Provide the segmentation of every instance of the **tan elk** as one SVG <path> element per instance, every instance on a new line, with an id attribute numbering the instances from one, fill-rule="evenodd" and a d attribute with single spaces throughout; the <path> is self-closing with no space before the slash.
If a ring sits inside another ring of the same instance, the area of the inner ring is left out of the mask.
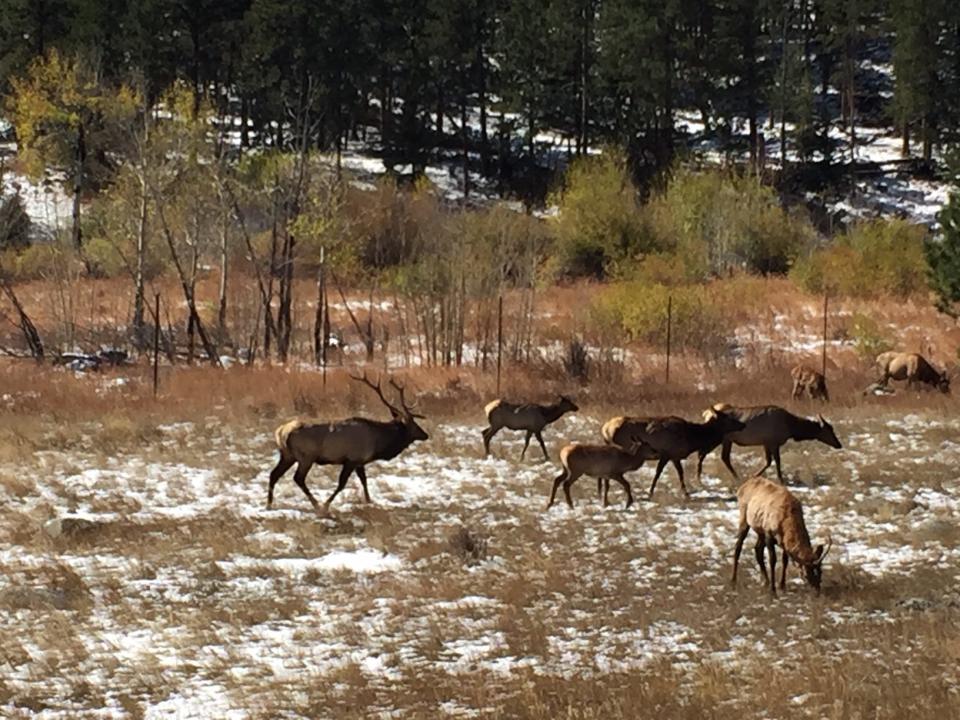
<path id="1" fill-rule="evenodd" d="M 490 441 L 501 428 L 526 431 L 525 441 L 520 460 L 524 459 L 531 437 L 535 436 L 539 442 L 545 460 L 549 458 L 541 433 L 546 426 L 556 421 L 568 412 L 577 412 L 579 408 L 570 397 L 561 395 L 556 403 L 546 405 L 530 404 L 514 404 L 501 399 L 494 400 L 485 406 L 485 412 L 489 425 L 482 433 L 485 456 L 490 454 Z"/>
<path id="2" fill-rule="evenodd" d="M 267 507 L 272 507 L 275 484 L 294 464 L 298 465 L 293 479 L 319 514 L 320 506 L 306 485 L 306 476 L 313 465 L 342 465 L 337 487 L 323 505 L 326 510 L 336 496 L 343 490 L 351 474 L 356 472 L 362 486 L 365 502 L 370 503 L 365 466 L 372 461 L 393 459 L 415 442 L 428 440 L 428 435 L 415 421 L 423 416 L 413 412 L 406 402 L 403 388 L 391 379 L 390 383 L 399 395 L 400 407 L 393 405 L 383 395 L 380 379 L 374 385 L 365 374 L 361 377 L 350 376 L 355 380 L 362 382 L 375 391 L 378 397 L 391 413 L 392 420 L 386 422 L 358 417 L 327 423 L 307 423 L 300 420 L 292 420 L 279 427 L 275 434 L 279 455 L 277 464 L 270 474 Z"/>
<path id="3" fill-rule="evenodd" d="M 822 544 L 812 548 L 804 521 L 801 502 L 785 488 L 765 478 L 753 478 L 743 483 L 738 490 L 739 522 L 738 535 L 734 555 L 732 586 L 736 586 L 738 563 L 743 544 L 751 528 L 757 533 L 755 553 L 765 584 L 769 582 L 771 594 L 776 595 L 776 550 L 778 544 L 782 549 L 782 563 L 780 589 L 785 590 L 788 561 L 792 560 L 803 569 L 807 583 L 819 594 L 822 580 L 822 564 L 832 544 L 829 538 L 826 548 Z M 765 547 L 769 554 L 770 568 L 769 576 L 765 567 L 763 554 Z"/>
<path id="4" fill-rule="evenodd" d="M 723 462 L 733 476 L 739 481 L 740 477 L 731 464 L 732 445 L 747 446 L 763 446 L 765 453 L 766 464 L 755 474 L 760 477 L 769 467 L 771 462 L 775 462 L 778 479 L 783 483 L 780 449 L 788 440 L 803 441 L 816 440 L 836 449 L 843 448 L 833 428 L 820 414 L 816 421 L 797 416 L 778 406 L 735 407 L 719 402 L 704 412 L 704 418 L 719 411 L 727 412 L 740 420 L 745 426 L 741 429 L 724 435 L 718 445 L 722 445 L 721 455 Z M 702 470 L 703 459 L 717 446 L 701 448 L 698 463 L 698 478 Z"/>
<path id="5" fill-rule="evenodd" d="M 624 477 L 625 473 L 640 469 L 646 460 L 656 458 L 656 454 L 648 445 L 641 443 L 635 445 L 628 451 L 614 445 L 595 445 L 572 443 L 562 447 L 559 456 L 563 471 L 554 481 L 547 509 L 554 504 L 558 488 L 562 485 L 565 498 L 569 507 L 573 507 L 570 489 L 575 481 L 584 475 L 598 479 L 598 493 L 603 482 L 603 507 L 608 506 L 609 479 L 617 481 L 626 491 L 627 499 L 625 507 L 629 508 L 634 502 L 630 484 Z"/>
<path id="6" fill-rule="evenodd" d="M 675 416 L 647 418 L 615 417 L 603 425 L 602 434 L 606 442 L 625 448 L 641 442 L 650 446 L 660 459 L 647 497 L 652 497 L 657 482 L 667 463 L 672 463 L 677 472 L 682 490 L 686 496 L 690 495 L 685 485 L 681 461 L 695 451 L 704 452 L 705 448 L 715 448 L 728 433 L 743 429 L 744 425 L 738 418 L 719 409 L 705 414 L 705 421 L 701 423 L 691 422 Z"/>
<path id="7" fill-rule="evenodd" d="M 805 392 L 811 400 L 818 399 L 829 403 L 829 394 L 827 390 L 825 378 L 823 373 L 803 365 L 798 365 L 791 370 L 791 375 L 793 382 L 792 397 L 798 400 Z"/>
<path id="8" fill-rule="evenodd" d="M 908 389 L 914 388 L 919 384 L 924 384 L 937 389 L 946 394 L 950 392 L 950 380 L 947 371 L 942 372 L 934 368 L 921 354 L 896 352 L 881 353 L 876 359 L 876 364 L 881 374 L 879 384 L 886 387 L 890 379 L 899 381 L 906 380 Z"/>

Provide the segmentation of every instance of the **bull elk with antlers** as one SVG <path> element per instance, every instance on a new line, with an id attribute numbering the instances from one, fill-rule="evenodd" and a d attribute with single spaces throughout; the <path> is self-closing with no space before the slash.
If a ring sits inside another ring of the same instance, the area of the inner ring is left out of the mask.
<path id="1" fill-rule="evenodd" d="M 298 465 L 293 479 L 319 514 L 322 509 L 306 485 L 306 476 L 313 465 L 342 465 L 337 487 L 325 502 L 323 508 L 327 509 L 336 496 L 343 490 L 351 474 L 356 472 L 362 486 L 365 502 L 370 503 L 365 467 L 368 463 L 378 460 L 391 460 L 415 442 L 428 440 L 428 435 L 415 421 L 424 417 L 412 411 L 405 401 L 404 388 L 391 379 L 390 383 L 399 394 L 400 408 L 392 404 L 384 397 L 380 379 L 374 385 L 364 373 L 363 377 L 350 376 L 372 388 L 391 414 L 392 420 L 386 422 L 358 417 L 327 423 L 306 423 L 300 420 L 289 421 L 277 429 L 275 435 L 280 457 L 269 477 L 267 508 L 272 507 L 275 484 L 294 464 Z"/>

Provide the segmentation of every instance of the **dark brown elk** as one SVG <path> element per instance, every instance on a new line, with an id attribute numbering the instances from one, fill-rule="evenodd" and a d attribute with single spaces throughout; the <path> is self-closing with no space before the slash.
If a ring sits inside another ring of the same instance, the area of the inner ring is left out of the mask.
<path id="1" fill-rule="evenodd" d="M 737 481 L 741 478 L 731 464 L 732 445 L 749 446 L 763 446 L 765 453 L 766 464 L 755 474 L 761 476 L 774 461 L 779 481 L 783 483 L 780 449 L 788 440 L 803 441 L 816 440 L 836 449 L 843 448 L 832 427 L 820 414 L 816 421 L 797 416 L 778 406 L 734 407 L 720 402 L 703 413 L 705 417 L 718 411 L 724 411 L 739 419 L 745 425 L 742 429 L 724 435 L 720 444 L 722 448 L 721 456 L 725 465 Z M 701 473 L 704 457 L 713 450 L 717 446 L 701 449 L 698 463 L 698 477 Z"/>
<path id="2" fill-rule="evenodd" d="M 743 483 L 738 490 L 739 525 L 733 565 L 732 585 L 736 586 L 738 563 L 743 544 L 751 528 L 757 533 L 755 553 L 765 584 L 769 583 L 771 593 L 776 595 L 776 549 L 778 544 L 782 549 L 782 564 L 780 589 L 785 590 L 788 561 L 792 560 L 803 569 L 807 583 L 819 594 L 822 580 L 822 564 L 833 542 L 828 539 L 826 550 L 822 544 L 812 548 L 804 521 L 801 502 L 785 488 L 764 478 L 753 478 Z M 769 554 L 770 568 L 769 576 L 765 567 L 763 554 L 765 547 Z"/>
<path id="3" fill-rule="evenodd" d="M 490 441 L 501 428 L 526 431 L 525 441 L 520 460 L 524 458 L 532 436 L 536 437 L 541 447 L 545 460 L 549 458 L 541 433 L 546 426 L 556 421 L 568 412 L 575 412 L 580 409 L 568 396 L 560 396 L 558 402 L 547 405 L 510 403 L 501 399 L 492 401 L 485 406 L 485 412 L 489 425 L 482 433 L 485 455 L 489 455 Z"/>
<path id="4" fill-rule="evenodd" d="M 640 469 L 646 460 L 656 458 L 656 453 L 648 446 L 642 443 L 633 447 L 630 451 L 611 445 L 592 445 L 572 443 L 563 447 L 560 452 L 560 461 L 564 471 L 554 481 L 547 509 L 554 504 L 558 488 L 562 485 L 565 498 L 569 507 L 573 507 L 570 489 L 574 482 L 585 474 L 598 479 L 598 491 L 601 482 L 606 481 L 603 491 L 603 506 L 607 505 L 610 478 L 616 481 L 626 490 L 627 499 L 625 507 L 629 508 L 634 502 L 630 484 L 624 477 L 625 473 Z"/>
<path id="5" fill-rule="evenodd" d="M 721 410 L 705 413 L 705 423 L 691 422 L 678 417 L 633 418 L 621 417 L 614 418 L 603 425 L 602 433 L 606 442 L 625 448 L 641 443 L 648 444 L 660 459 L 647 497 L 652 497 L 657 482 L 667 463 L 672 463 L 676 469 L 684 495 L 690 496 L 685 484 L 681 461 L 695 451 L 704 452 L 706 448 L 715 448 L 728 433 L 743 429 L 744 425 L 738 418 Z"/>
<path id="6" fill-rule="evenodd" d="M 791 376 L 793 380 L 792 398 L 798 399 L 805 393 L 812 399 L 818 399 L 829 403 L 829 396 L 824 375 L 818 371 L 803 365 L 798 365 L 791 370 Z"/>
<path id="7" fill-rule="evenodd" d="M 875 362 L 881 374 L 879 384 L 885 387 L 890 380 L 906 380 L 908 389 L 914 388 L 920 384 L 935 388 L 946 394 L 950 392 L 950 381 L 947 371 L 942 372 L 933 367 L 922 355 L 914 353 L 888 352 L 879 354 Z"/>
<path id="8" fill-rule="evenodd" d="M 391 414 L 392 420 L 386 422 L 358 417 L 327 423 L 307 423 L 300 420 L 292 420 L 279 427 L 275 434 L 279 455 L 278 463 L 270 473 L 267 506 L 272 507 L 275 484 L 293 465 L 297 465 L 294 481 L 307 497 L 319 515 L 322 509 L 306 485 L 306 476 L 313 465 L 341 465 L 337 487 L 323 505 L 324 511 L 344 488 L 351 474 L 356 472 L 362 486 L 365 502 L 370 503 L 365 466 L 373 461 L 393 459 L 415 442 L 428 440 L 428 435 L 415 421 L 423 415 L 415 414 L 405 401 L 403 388 L 394 381 L 389 381 L 399 395 L 400 407 L 393 405 L 383 395 L 380 379 L 375 385 L 364 374 L 363 378 L 350 376 L 372 388 Z"/>

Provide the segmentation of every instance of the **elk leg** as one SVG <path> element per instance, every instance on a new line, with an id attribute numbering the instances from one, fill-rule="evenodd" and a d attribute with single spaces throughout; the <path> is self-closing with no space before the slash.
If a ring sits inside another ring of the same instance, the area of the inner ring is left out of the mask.
<path id="1" fill-rule="evenodd" d="M 544 441 L 542 437 L 541 431 L 536 431 L 535 434 L 536 437 L 539 442 L 545 460 L 549 461 L 549 456 L 546 449 Z"/>
<path id="2" fill-rule="evenodd" d="M 772 453 L 770 449 L 764 446 L 764 451 L 766 460 L 766 464 L 755 474 L 755 477 L 761 477 L 770 465 L 772 461 Z"/>
<path id="3" fill-rule="evenodd" d="M 776 557 L 777 553 L 776 542 L 772 536 L 767 536 L 767 548 L 769 556 L 770 566 L 770 587 L 772 595 L 776 596 Z"/>
<path id="4" fill-rule="evenodd" d="M 661 474 L 669 461 L 669 459 L 665 457 L 661 457 L 658 462 L 657 468 L 648 495 L 648 499 L 651 499 L 658 480 Z"/>
<path id="5" fill-rule="evenodd" d="M 367 481 L 365 470 L 364 466 L 358 466 L 355 471 L 361 483 L 363 491 L 365 503 L 369 504 L 371 503 L 371 499 L 368 492 Z"/>
<path id="6" fill-rule="evenodd" d="M 608 506 L 608 497 L 610 486 L 610 479 L 605 477 L 602 482 L 603 484 L 603 506 L 606 507 Z"/>
<path id="7" fill-rule="evenodd" d="M 633 504 L 634 500 L 629 482 L 621 475 L 613 475 L 612 478 L 622 485 L 627 495 L 627 501 L 625 507 L 625 509 L 630 507 Z M 607 481 L 607 487 L 609 487 L 609 478 Z"/>
<path id="8" fill-rule="evenodd" d="M 604 507 L 606 507 L 606 501 L 605 497 L 603 493 L 604 481 L 604 477 L 597 477 L 597 487 L 598 499 L 602 498 L 603 500 Z"/>
<path id="9" fill-rule="evenodd" d="M 795 380 L 793 386 L 792 395 L 793 399 L 797 399 L 800 397 L 802 390 L 799 380 Z"/>
<path id="10" fill-rule="evenodd" d="M 743 544 L 750 528 L 748 524 L 742 524 L 738 532 L 738 536 L 735 548 L 733 568 L 733 573 L 731 581 L 731 585 L 735 587 L 736 583 L 738 564 L 739 559 L 742 549 Z"/>
<path id="11" fill-rule="evenodd" d="M 528 448 L 530 440 L 532 436 L 532 431 L 526 431 L 525 443 L 521 455 L 521 460 L 523 460 L 526 452 Z"/>
<path id="12" fill-rule="evenodd" d="M 769 582 L 769 578 L 765 562 L 764 551 L 766 544 L 766 537 L 762 534 L 758 534 L 757 542 L 754 549 L 757 562 L 762 574 L 764 585 Z"/>
<path id="13" fill-rule="evenodd" d="M 570 473 L 563 483 L 563 490 L 566 501 L 571 510 L 574 506 L 570 492 L 571 485 L 581 476 Z"/>
<path id="14" fill-rule="evenodd" d="M 701 484 L 702 476 L 702 469 L 703 463 L 707 453 L 702 452 L 698 452 L 698 456 L 697 475 L 698 485 Z"/>
<path id="15" fill-rule="evenodd" d="M 319 512 L 320 508 L 319 504 L 311 493 L 306 484 L 306 477 L 308 472 L 312 466 L 312 462 L 308 462 L 300 461 L 294 476 L 294 481 L 307 497 L 313 506 L 315 511 Z"/>
<path id="16" fill-rule="evenodd" d="M 350 476 L 355 469 L 353 465 L 348 464 L 344 464 L 339 475 L 337 487 L 323 505 L 328 508 L 334 499 L 345 487 Z"/>
<path id="17" fill-rule="evenodd" d="M 780 452 L 779 448 L 775 448 L 772 452 L 773 460 L 774 458 L 778 479 L 782 486 L 784 481 L 781 468 L 781 463 Z"/>
<path id="18" fill-rule="evenodd" d="M 485 457 L 489 456 L 490 448 L 489 450 L 490 443 L 495 434 L 498 432 L 499 428 L 495 429 L 491 426 L 482 431 L 482 435 L 483 439 Z"/>
<path id="19" fill-rule="evenodd" d="M 785 548 L 782 553 L 782 567 L 781 574 L 780 587 L 781 591 L 785 590 L 785 585 L 786 581 L 787 573 L 788 560 L 789 556 Z"/>
<path id="20" fill-rule="evenodd" d="M 296 461 L 281 454 L 277 464 L 271 472 L 269 478 L 267 508 L 269 509 L 272 505 L 275 485 L 278 481 L 289 469 Z"/>
<path id="21" fill-rule="evenodd" d="M 738 474 L 731 464 L 731 457 L 732 443 L 724 441 L 721 452 L 721 457 L 724 464 L 736 480 L 740 482 L 740 478 Z"/>
<path id="22" fill-rule="evenodd" d="M 682 490 L 686 498 L 690 499 L 690 494 L 688 490 L 685 485 L 683 468 L 680 460 L 675 459 L 672 461 L 677 472 Z"/>
<path id="23" fill-rule="evenodd" d="M 554 503 L 557 491 L 567 476 L 567 472 L 565 469 L 560 475 L 555 478 L 547 508 L 550 509 Z"/>

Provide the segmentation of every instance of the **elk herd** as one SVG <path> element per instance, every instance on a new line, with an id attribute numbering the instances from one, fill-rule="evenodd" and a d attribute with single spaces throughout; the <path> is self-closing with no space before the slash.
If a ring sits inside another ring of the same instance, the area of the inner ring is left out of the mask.
<path id="1" fill-rule="evenodd" d="M 765 464 L 738 488 L 739 527 L 735 546 L 732 583 L 736 583 L 738 561 L 744 541 L 752 528 L 756 534 L 755 556 L 765 582 L 776 595 L 776 548 L 782 550 L 780 588 L 784 590 L 789 560 L 802 568 L 808 584 L 819 592 L 823 561 L 832 544 L 811 546 L 799 500 L 783 486 L 780 450 L 787 441 L 817 441 L 837 450 L 843 447 L 831 425 L 820 415 L 813 421 L 774 405 L 738 407 L 719 402 L 704 411 L 697 422 L 675 416 L 613 417 L 601 426 L 602 443 L 568 443 L 558 453 L 562 471 L 554 480 L 546 509 L 553 507 L 560 488 L 569 507 L 574 507 L 570 489 L 583 475 L 597 479 L 597 492 L 606 507 L 611 480 L 619 484 L 625 492 L 627 509 L 635 502 L 631 486 L 625 475 L 641 468 L 648 461 L 656 461 L 656 470 L 646 498 L 650 499 L 667 464 L 674 467 L 683 493 L 689 498 L 682 462 L 696 452 L 698 482 L 705 457 L 720 446 L 722 463 L 737 482 L 742 479 L 730 460 L 733 446 L 763 447 Z M 415 442 L 428 440 L 428 435 L 416 421 L 423 418 L 407 403 L 402 386 L 391 380 L 399 405 L 386 399 L 380 379 L 375 384 L 365 375 L 350 377 L 372 389 L 391 415 L 390 422 L 357 417 L 317 424 L 292 419 L 274 432 L 280 459 L 269 475 L 267 507 L 272 507 L 275 484 L 295 464 L 294 481 L 318 513 L 326 512 L 354 472 L 360 481 L 365 502 L 370 503 L 365 466 L 373 461 L 393 459 Z M 545 428 L 579 407 L 571 398 L 562 395 L 552 404 L 515 404 L 499 398 L 484 407 L 488 425 L 482 432 L 484 456 L 490 455 L 490 441 L 502 428 L 526 433 L 520 459 L 524 458 L 532 437 L 536 437 L 546 461 L 549 457 L 542 434 Z M 874 386 L 886 388 L 890 380 L 906 381 L 909 388 L 926 385 L 949 393 L 949 378 L 919 354 L 883 353 L 876 360 L 881 376 Z M 801 365 L 791 371 L 794 399 L 806 394 L 812 399 L 830 400 L 823 374 Z M 312 465 L 340 465 L 338 485 L 321 507 L 305 483 Z M 775 464 L 779 484 L 761 477 L 771 464 Z M 765 567 L 764 550 L 769 557 L 770 571 Z"/>

